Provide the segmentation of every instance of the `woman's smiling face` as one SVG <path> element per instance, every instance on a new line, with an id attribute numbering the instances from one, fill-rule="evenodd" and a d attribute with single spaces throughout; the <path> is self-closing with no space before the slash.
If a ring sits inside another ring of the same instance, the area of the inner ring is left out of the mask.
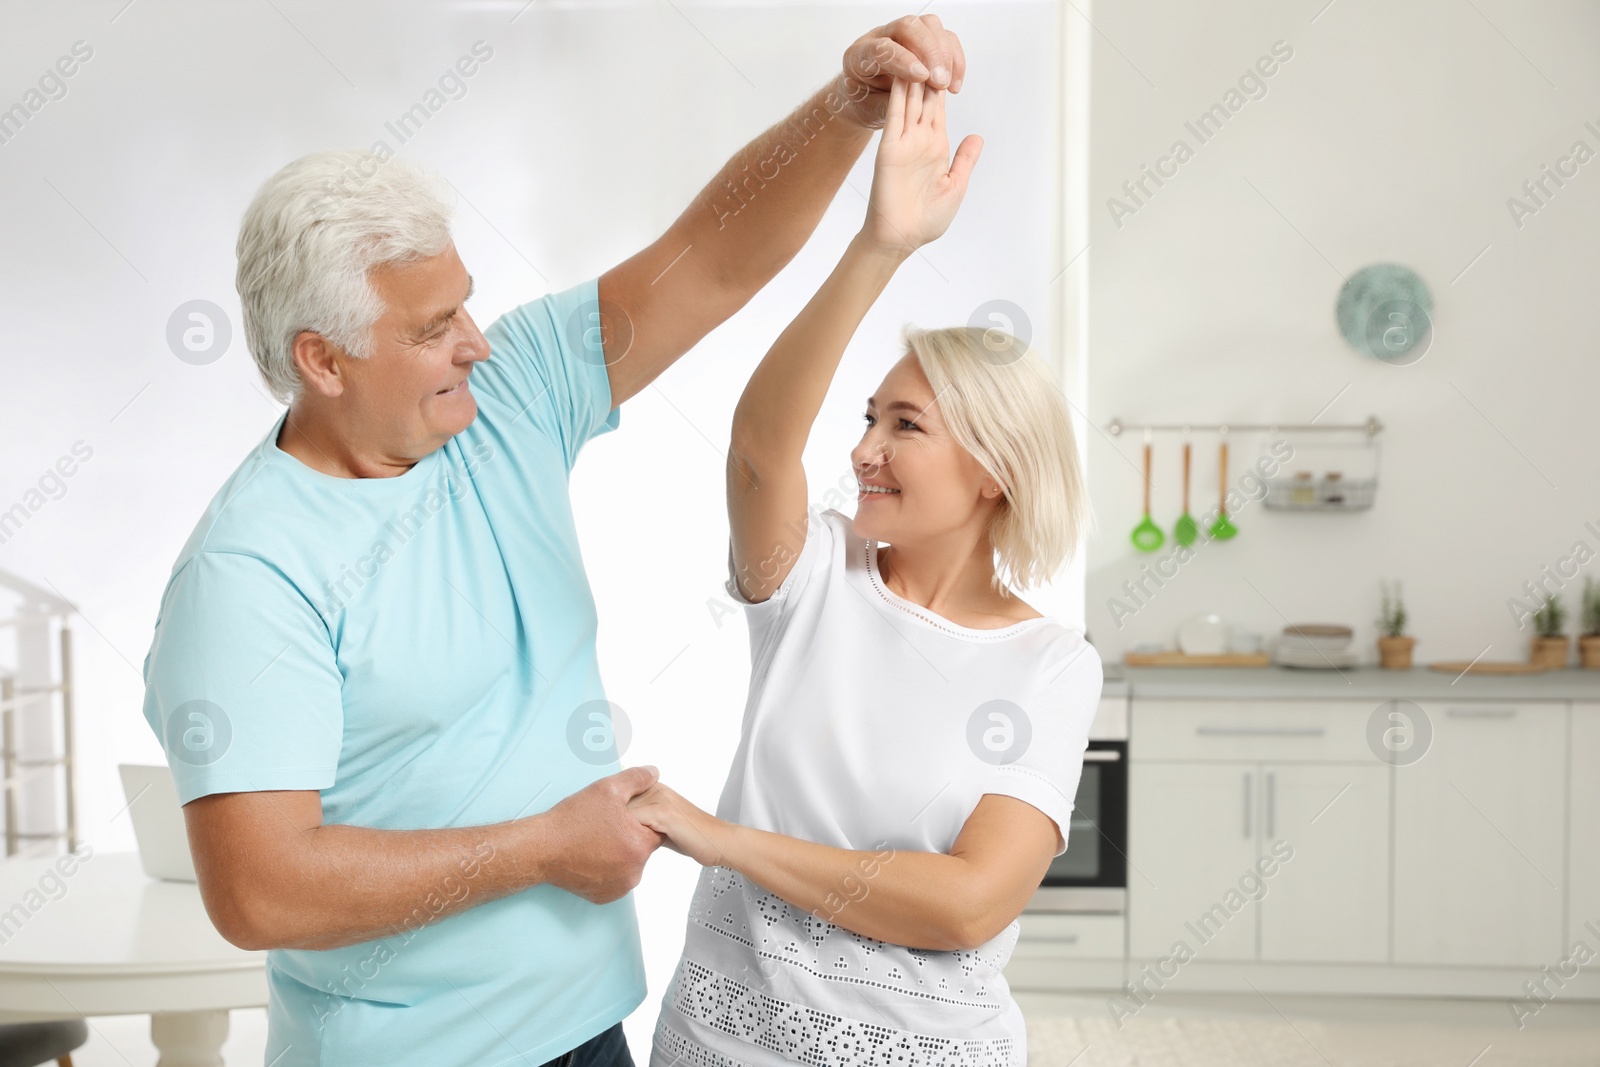
<path id="1" fill-rule="evenodd" d="M 951 434 L 941 415 L 936 397 L 915 355 L 907 353 L 891 369 L 865 407 L 866 430 L 851 456 L 858 483 L 858 505 L 853 527 L 858 536 L 894 544 L 908 544 L 936 538 L 972 526 L 982 530 L 998 500 L 998 485 L 972 456 Z"/>

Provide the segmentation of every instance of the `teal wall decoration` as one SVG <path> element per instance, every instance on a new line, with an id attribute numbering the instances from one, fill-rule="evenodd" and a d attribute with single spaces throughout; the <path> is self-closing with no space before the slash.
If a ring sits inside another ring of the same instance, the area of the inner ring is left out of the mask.
<path id="1" fill-rule="evenodd" d="M 1363 268 L 1350 277 L 1340 291 L 1336 305 L 1336 320 L 1341 334 L 1354 349 L 1392 364 L 1403 365 L 1419 361 L 1430 346 L 1432 337 L 1432 298 L 1426 285 L 1415 272 L 1399 264 L 1377 263 Z"/>

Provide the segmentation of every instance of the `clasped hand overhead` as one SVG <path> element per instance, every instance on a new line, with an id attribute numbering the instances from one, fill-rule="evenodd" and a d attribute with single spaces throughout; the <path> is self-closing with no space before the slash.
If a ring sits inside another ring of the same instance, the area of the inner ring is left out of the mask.
<path id="1" fill-rule="evenodd" d="M 964 198 L 971 172 L 981 153 L 983 141 L 976 133 L 965 137 L 951 160 L 945 117 L 946 90 L 927 88 L 923 83 L 895 78 L 891 86 L 885 124 L 877 151 L 867 214 L 861 236 L 878 248 L 906 255 L 943 235 Z"/>

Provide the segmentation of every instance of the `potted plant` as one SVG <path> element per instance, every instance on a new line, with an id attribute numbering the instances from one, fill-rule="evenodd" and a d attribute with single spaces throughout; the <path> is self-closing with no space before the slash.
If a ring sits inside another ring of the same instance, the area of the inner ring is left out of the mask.
<path id="1" fill-rule="evenodd" d="M 1582 633 L 1579 640 L 1582 667 L 1589 669 L 1600 669 L 1600 583 L 1592 577 L 1586 577 L 1582 599 L 1581 626 Z"/>
<path id="2" fill-rule="evenodd" d="M 1386 669 L 1410 669 L 1416 638 L 1404 634 L 1407 616 L 1401 595 L 1400 583 L 1396 580 L 1392 596 L 1387 582 L 1382 584 L 1382 604 L 1379 625 L 1381 633 L 1378 639 L 1380 666 Z"/>
<path id="3" fill-rule="evenodd" d="M 1564 631 L 1567 617 L 1565 604 L 1555 595 L 1547 594 L 1542 605 L 1533 615 L 1536 634 L 1531 643 L 1530 658 L 1531 662 L 1547 668 L 1559 669 L 1565 667 L 1569 656 L 1571 641 Z"/>

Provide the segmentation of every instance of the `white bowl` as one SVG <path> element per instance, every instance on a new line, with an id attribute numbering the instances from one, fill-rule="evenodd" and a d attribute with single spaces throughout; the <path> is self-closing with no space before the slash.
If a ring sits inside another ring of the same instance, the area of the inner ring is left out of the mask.
<path id="1" fill-rule="evenodd" d="M 1327 624 L 1300 624 L 1285 627 L 1279 641 L 1279 647 L 1284 648 L 1329 652 L 1342 650 L 1349 646 L 1354 637 L 1350 627 Z"/>

